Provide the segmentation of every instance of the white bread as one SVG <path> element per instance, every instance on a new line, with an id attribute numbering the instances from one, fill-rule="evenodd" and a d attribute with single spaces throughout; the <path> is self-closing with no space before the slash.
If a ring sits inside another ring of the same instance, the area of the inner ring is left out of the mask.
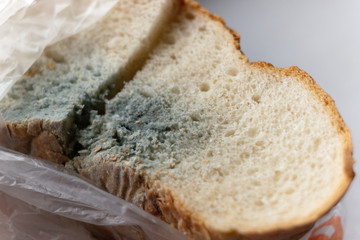
<path id="1" fill-rule="evenodd" d="M 78 132 L 77 140 L 81 146 L 78 156 L 72 161 L 67 162 L 67 167 L 78 172 L 109 192 L 125 199 L 168 222 L 192 239 L 296 239 L 311 228 L 314 222 L 333 207 L 345 192 L 353 177 L 351 135 L 336 109 L 334 102 L 306 73 L 295 67 L 280 70 L 266 63 L 250 63 L 240 50 L 238 35 L 226 27 L 221 19 L 211 14 L 192 1 L 185 1 L 173 23 L 165 31 L 161 41 L 155 48 L 143 67 L 127 85 L 111 100 L 107 102 L 104 116 L 92 110 L 89 126 Z"/>
<path id="2" fill-rule="evenodd" d="M 80 157 L 68 165 L 110 192 L 130 201 L 165 220 L 194 239 L 295 239 L 311 228 L 312 224 L 334 206 L 345 192 L 353 178 L 352 163 L 352 146 L 350 133 L 337 111 L 333 101 L 313 80 L 309 75 L 297 68 L 278 69 L 267 63 L 249 63 L 247 59 L 239 50 L 238 35 L 226 28 L 222 20 L 190 1 L 185 4 L 172 26 L 168 29 L 144 66 L 114 99 L 107 103 L 105 116 L 93 115 L 91 125 L 79 134 L 79 140 L 85 149 Z"/>

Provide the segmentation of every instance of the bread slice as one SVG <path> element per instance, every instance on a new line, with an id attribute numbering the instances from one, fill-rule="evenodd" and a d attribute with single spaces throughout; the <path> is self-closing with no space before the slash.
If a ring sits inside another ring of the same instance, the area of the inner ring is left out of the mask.
<path id="1" fill-rule="evenodd" d="M 112 97 L 122 86 L 124 81 L 130 80 L 138 69 L 142 66 L 150 51 L 156 43 L 164 26 L 171 20 L 179 4 L 178 0 L 160 0 L 156 1 L 144 0 L 135 1 L 129 0 L 121 0 L 105 18 L 87 30 L 53 45 L 47 48 L 40 58 L 31 68 L 23 78 L 17 83 L 0 103 L 0 111 L 6 120 L 6 124 L 11 136 L 10 147 L 27 154 L 61 163 L 66 162 L 72 154 L 74 142 L 73 137 L 77 129 L 88 125 L 90 109 L 103 112 L 105 97 Z"/>
<path id="2" fill-rule="evenodd" d="M 338 202 L 348 187 L 353 177 L 351 135 L 336 109 L 334 102 L 305 72 L 295 67 L 280 69 L 266 63 L 250 63 L 238 47 L 239 36 L 225 26 L 221 19 L 211 14 L 192 1 L 186 1 L 176 19 L 163 37 L 144 66 L 116 97 L 107 103 L 105 116 L 92 111 L 91 124 L 79 133 L 78 140 L 84 148 L 78 157 L 67 165 L 111 193 L 123 198 L 160 217 L 193 239 L 297 239 Z"/>
<path id="3" fill-rule="evenodd" d="M 250 63 L 240 50 L 238 35 L 226 27 L 221 19 L 211 14 L 192 1 L 184 1 L 171 26 L 165 27 L 176 11 L 179 1 L 121 1 L 111 14 L 91 29 L 50 47 L 0 104 L 0 109 L 6 118 L 6 123 L 11 135 L 13 148 L 46 159 L 61 163 L 85 176 L 104 189 L 133 203 L 169 223 L 193 239 L 296 239 L 305 232 L 341 198 L 353 178 L 351 135 L 336 109 L 334 102 L 306 73 L 295 67 L 280 70 L 266 63 Z M 75 141 L 79 146 L 78 156 L 71 161 Z M 112 100 L 106 101 L 106 97 L 111 98 L 131 79 Z M 150 58 L 143 64 L 152 48 Z M 161 41 L 157 41 L 164 29 Z"/>

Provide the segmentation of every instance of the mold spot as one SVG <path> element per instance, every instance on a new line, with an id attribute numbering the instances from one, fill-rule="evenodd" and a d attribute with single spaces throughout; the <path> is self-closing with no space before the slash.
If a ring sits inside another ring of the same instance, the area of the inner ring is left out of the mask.
<path id="1" fill-rule="evenodd" d="M 117 156 L 118 161 L 127 161 L 140 168 L 147 168 L 158 169 L 164 167 L 168 169 L 175 168 L 181 159 L 180 155 L 192 146 L 196 146 L 203 142 L 205 138 L 209 138 L 211 133 L 201 127 L 200 120 L 200 115 L 198 112 L 190 113 L 184 111 L 171 104 L 168 100 L 170 98 L 156 94 L 148 94 L 146 89 L 140 88 L 130 93 L 121 92 L 107 104 L 106 113 L 102 116 L 96 114 L 91 116 L 91 120 L 92 124 L 83 130 L 79 143 L 86 149 L 91 150 L 100 143 L 102 147 L 103 151 L 107 151 Z M 175 93 L 180 91 L 176 86 L 170 89 Z M 168 162 L 169 159 L 174 159 L 174 161 Z"/>

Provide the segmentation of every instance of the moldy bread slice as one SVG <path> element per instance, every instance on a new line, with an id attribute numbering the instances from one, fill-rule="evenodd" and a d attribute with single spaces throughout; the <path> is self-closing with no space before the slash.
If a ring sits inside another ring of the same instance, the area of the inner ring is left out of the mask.
<path id="1" fill-rule="evenodd" d="M 38 157 L 60 163 L 67 161 L 72 155 L 75 131 L 89 124 L 89 110 L 96 110 L 100 113 L 104 111 L 104 98 L 113 96 L 122 86 L 124 81 L 129 81 L 142 65 L 161 34 L 163 27 L 170 22 L 176 11 L 179 1 L 175 0 L 142 1 L 121 0 L 103 19 L 87 30 L 67 39 L 61 41 L 47 48 L 42 55 L 33 65 L 23 78 L 16 83 L 7 95 L 0 103 L 0 111 L 10 133 L 11 138 L 8 142 L 11 148 Z"/>
<path id="2" fill-rule="evenodd" d="M 100 187 L 137 205 L 147 211 L 160 217 L 193 239 L 296 239 L 310 229 L 314 223 L 337 203 L 348 187 L 353 177 L 351 136 L 335 107 L 333 100 L 317 85 L 309 75 L 295 67 L 279 69 L 265 63 L 249 63 L 247 59 L 239 50 L 238 35 L 227 28 L 221 20 L 190 0 L 183 5 L 177 18 L 169 28 L 144 66 L 114 99 L 107 103 L 105 116 L 92 112 L 91 124 L 76 136 L 84 149 L 68 166 L 94 181 Z"/>

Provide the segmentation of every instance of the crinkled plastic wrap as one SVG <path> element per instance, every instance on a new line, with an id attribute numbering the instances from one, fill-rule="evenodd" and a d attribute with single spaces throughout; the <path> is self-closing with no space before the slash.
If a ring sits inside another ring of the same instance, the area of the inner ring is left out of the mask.
<path id="1" fill-rule="evenodd" d="M 61 166 L 35 159 L 12 151 L 5 148 L 9 139 L 5 128 L 0 127 L 0 147 L 0 165 L 0 239 L 33 240 L 101 239 L 171 239 L 175 240 L 186 239 L 186 237 L 167 224 L 141 210 L 133 205 L 107 193 L 94 186 L 86 180 L 68 171 Z M 118 0 L 1 0 L 0 5 L 0 101 L 10 88 L 27 70 L 37 59 L 47 45 L 81 31 L 105 15 Z M 341 240 L 343 236 L 343 209 L 338 205 L 329 213 L 315 224 L 314 228 L 305 235 L 301 240 Z M 0 125 L 5 124 L 0 115 Z"/>
<path id="2" fill-rule="evenodd" d="M 11 86 L 22 76 L 41 54 L 46 46 L 50 44 L 74 34 L 84 29 L 94 23 L 107 13 L 115 4 L 118 0 L 0 0 L 0 100 L 4 96 Z"/>
<path id="3" fill-rule="evenodd" d="M 38 240 L 79 239 L 172 239 L 177 240 L 186 239 L 186 237 L 164 222 L 121 199 L 111 195 L 94 186 L 78 176 L 68 171 L 61 166 L 28 157 L 0 147 L 0 198 L 0 219 L 2 218 L 0 225 L 0 234 L 7 234 L 12 237 L 7 239 L 34 239 Z"/>

